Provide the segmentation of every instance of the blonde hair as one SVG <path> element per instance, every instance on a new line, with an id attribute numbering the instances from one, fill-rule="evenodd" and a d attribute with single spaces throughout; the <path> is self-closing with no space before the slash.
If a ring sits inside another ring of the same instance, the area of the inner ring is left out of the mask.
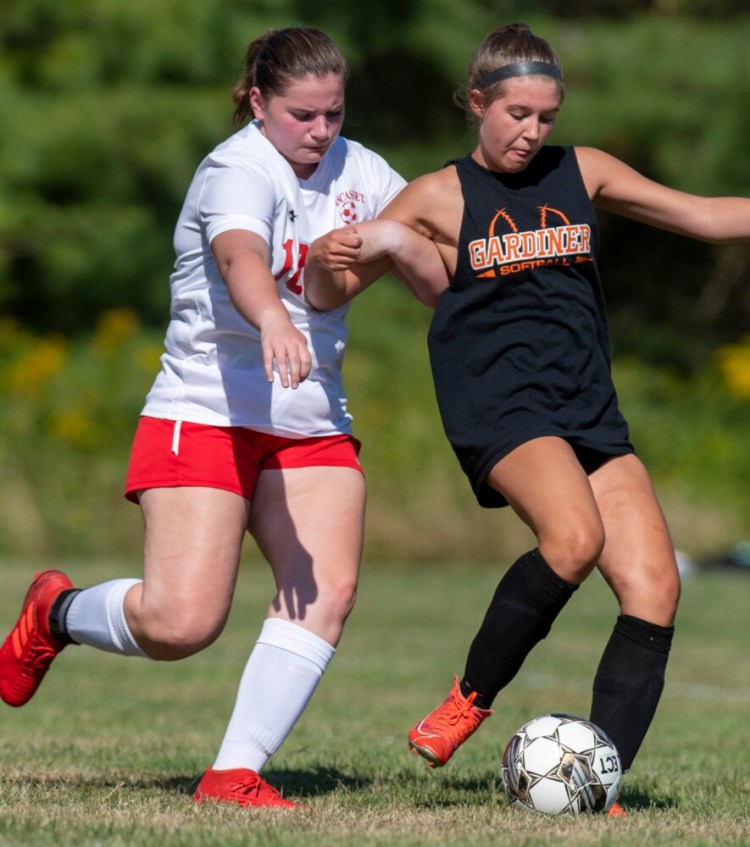
<path id="1" fill-rule="evenodd" d="M 503 95 L 504 79 L 487 85 L 482 83 L 491 73 L 507 66 L 532 62 L 539 62 L 552 67 L 559 75 L 560 94 L 564 97 L 564 87 L 562 81 L 562 66 L 556 54 L 547 41 L 535 35 L 526 23 L 518 22 L 505 25 L 490 32 L 479 45 L 468 67 L 466 83 L 457 90 L 454 96 L 454 102 L 467 113 L 472 121 L 475 117 L 469 105 L 469 94 L 471 90 L 478 89 L 484 92 L 486 105 Z"/>

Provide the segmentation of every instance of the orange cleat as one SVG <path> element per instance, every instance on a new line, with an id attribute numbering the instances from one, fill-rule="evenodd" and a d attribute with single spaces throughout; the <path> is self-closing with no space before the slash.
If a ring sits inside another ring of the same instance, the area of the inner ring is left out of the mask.
<path id="1" fill-rule="evenodd" d="M 606 813 L 606 817 L 620 817 L 624 818 L 628 817 L 628 813 L 618 801 L 615 802 Z"/>
<path id="2" fill-rule="evenodd" d="M 252 770 L 243 768 L 223 770 L 215 770 L 207 768 L 196 790 L 193 798 L 195 802 L 216 801 L 234 803 L 244 806 L 259 807 L 302 808 L 298 805 L 281 797 L 280 793 L 261 778 L 259 774 Z"/>
<path id="3" fill-rule="evenodd" d="M 444 702 L 417 724 L 409 733 L 408 741 L 411 751 L 424 757 L 432 768 L 444 766 L 457 748 L 467 740 L 478 728 L 481 723 L 492 714 L 493 710 L 480 708 L 474 705 L 476 691 L 465 698 L 460 689 L 458 677 L 454 677 L 454 687 Z"/>
<path id="4" fill-rule="evenodd" d="M 67 645 L 53 636 L 50 630 L 49 615 L 54 602 L 62 592 L 73 587 L 66 574 L 56 570 L 47 570 L 36 574 L 26 595 L 20 617 L 0 649 L 0 697 L 10 706 L 19 707 L 27 703 L 35 693 L 54 659 Z"/>

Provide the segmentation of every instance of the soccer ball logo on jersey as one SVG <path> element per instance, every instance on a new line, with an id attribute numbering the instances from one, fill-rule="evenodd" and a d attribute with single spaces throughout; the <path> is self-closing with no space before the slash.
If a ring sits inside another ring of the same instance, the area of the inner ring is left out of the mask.
<path id="1" fill-rule="evenodd" d="M 587 223 L 575 224 L 560 210 L 546 205 L 539 207 L 539 219 L 535 229 L 521 230 L 506 208 L 498 210 L 489 225 L 487 237 L 473 240 L 468 245 L 470 263 L 477 279 L 506 277 L 542 267 L 556 265 L 568 265 L 592 261 L 591 250 L 591 227 Z"/>
<path id="2" fill-rule="evenodd" d="M 353 225 L 364 219 L 364 209 L 365 197 L 361 192 L 354 190 L 347 190 L 338 194 L 335 201 L 339 217 L 344 225 Z"/>

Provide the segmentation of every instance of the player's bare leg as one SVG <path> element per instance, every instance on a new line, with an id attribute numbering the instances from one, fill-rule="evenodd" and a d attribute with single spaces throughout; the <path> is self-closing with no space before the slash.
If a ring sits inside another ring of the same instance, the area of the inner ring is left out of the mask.
<path id="1" fill-rule="evenodd" d="M 198 487 L 155 488 L 142 492 L 140 498 L 145 527 L 144 582 L 130 589 L 125 598 L 125 613 L 133 636 L 147 654 L 154 659 L 179 659 L 199 651 L 218 637 L 225 624 L 233 596 L 241 548 L 250 509 L 248 501 L 238 495 L 221 489 Z"/>
<path id="2" fill-rule="evenodd" d="M 354 605 L 362 550 L 366 491 L 363 474 L 354 468 L 328 466 L 266 471 L 261 474 L 250 518 L 250 531 L 272 567 L 278 591 L 268 611 L 268 616 L 281 618 L 309 630 L 335 647 L 339 640 L 345 622 Z"/>
<path id="3" fill-rule="evenodd" d="M 217 637 L 225 622 L 232 595 L 249 506 L 240 496 L 209 488 L 175 488 L 144 491 L 141 501 L 146 528 L 144 580 L 132 579 L 111 580 L 82 591 L 73 587 L 66 574 L 50 570 L 36 576 L 26 597 L 21 617 L 0 651 L 0 694 L 9 705 L 22 706 L 33 696 L 57 655 L 70 643 L 82 643 L 124 655 L 138 655 L 158 659 L 178 659 L 197 651 Z"/>
<path id="4" fill-rule="evenodd" d="M 599 569 L 618 599 L 622 614 L 640 617 L 662 626 L 672 626 L 680 597 L 680 578 L 670 533 L 649 476 L 641 461 L 633 454 L 612 459 L 591 476 L 591 484 L 605 528 L 606 540 L 599 562 Z"/>
<path id="5" fill-rule="evenodd" d="M 604 543 L 604 530 L 598 506 L 588 477 L 571 447 L 565 440 L 555 437 L 540 437 L 524 443 L 501 460 L 491 471 L 488 478 L 489 483 L 504 495 L 513 509 L 536 536 L 540 554 L 559 577 L 573 584 L 580 584 L 594 568 Z"/>

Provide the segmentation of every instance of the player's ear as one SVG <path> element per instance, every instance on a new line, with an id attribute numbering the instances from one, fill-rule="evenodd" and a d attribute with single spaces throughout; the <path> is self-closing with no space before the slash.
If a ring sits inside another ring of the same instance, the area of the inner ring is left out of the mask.
<path id="1" fill-rule="evenodd" d="M 263 120 L 264 110 L 264 101 L 259 88 L 255 86 L 252 86 L 248 94 L 248 99 L 252 113 L 255 119 L 259 120 Z"/>
<path id="2" fill-rule="evenodd" d="M 472 112 L 478 119 L 483 119 L 486 108 L 486 101 L 484 93 L 478 89 L 472 89 L 469 91 L 468 104 Z"/>

